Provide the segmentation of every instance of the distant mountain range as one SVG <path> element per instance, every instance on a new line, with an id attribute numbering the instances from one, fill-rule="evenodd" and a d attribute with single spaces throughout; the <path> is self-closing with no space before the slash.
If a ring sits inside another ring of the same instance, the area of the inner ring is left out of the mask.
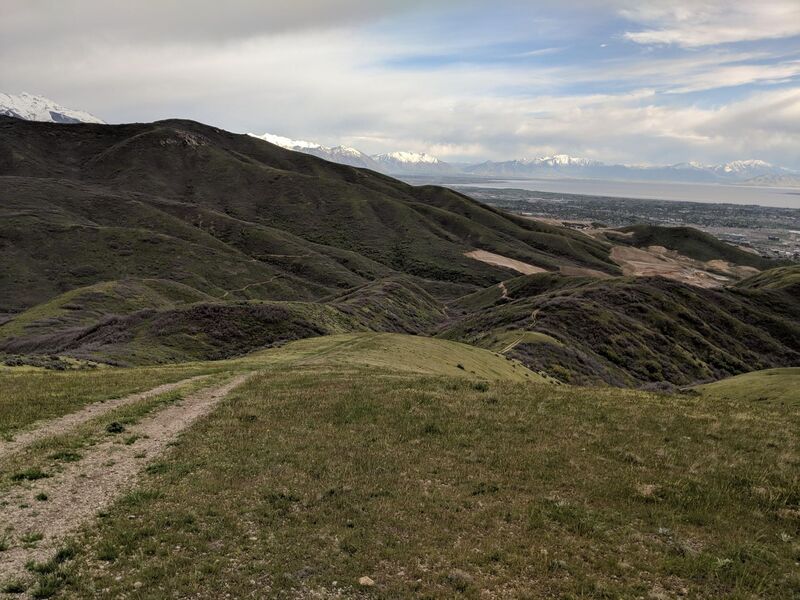
<path id="1" fill-rule="evenodd" d="M 369 155 L 354 148 L 345 146 L 326 147 L 318 143 L 292 139 L 267 133 L 262 135 L 250 134 L 252 136 L 274 144 L 286 149 L 307 153 L 330 161 L 357 167 L 368 168 L 381 173 L 407 175 L 451 175 L 460 173 L 458 169 L 428 154 L 411 152 L 397 152 Z"/>
<path id="2" fill-rule="evenodd" d="M 548 157 L 498 162 L 489 161 L 479 164 L 465 167 L 464 172 L 471 175 L 499 177 L 553 178 L 551 177 L 653 181 L 727 183 L 741 183 L 760 178 L 762 186 L 774 178 L 779 182 L 780 178 L 797 175 L 791 171 L 760 160 L 739 160 L 717 165 L 705 165 L 695 162 L 681 163 L 665 166 L 644 166 L 613 164 L 565 155 L 556 155 Z"/>
<path id="3" fill-rule="evenodd" d="M 370 155 L 353 148 L 342 146 L 326 147 L 316 143 L 292 139 L 271 134 L 251 135 L 290 150 L 308 153 L 338 163 L 367 168 L 391 175 L 442 176 L 462 175 L 484 177 L 539 178 L 566 178 L 711 183 L 738 183 L 773 186 L 800 186 L 800 174 L 761 160 L 739 160 L 717 165 L 705 165 L 695 162 L 690 162 L 664 166 L 642 166 L 605 163 L 601 161 L 562 154 L 535 158 L 504 161 L 488 161 L 477 164 L 450 164 L 426 153 L 398 152 Z"/>
<path id="4" fill-rule="evenodd" d="M 788 187 L 800 187 L 800 173 L 770 164 L 762 160 L 739 160 L 717 165 L 708 165 L 692 162 L 663 166 L 645 166 L 614 164 L 565 154 L 505 161 L 487 161 L 476 164 L 451 164 L 425 153 L 402 151 L 371 155 L 354 148 L 341 145 L 330 147 L 314 142 L 306 141 L 266 133 L 262 135 L 249 135 L 287 149 L 313 155 L 330 161 L 355 167 L 364 168 L 391 175 L 440 177 L 460 176 L 516 178 L 557 178 L 742 184 L 749 185 Z M 0 114 L 27 120 L 61 123 L 105 123 L 87 112 L 66 108 L 49 99 L 25 93 L 14 95 L 0 93 Z"/>

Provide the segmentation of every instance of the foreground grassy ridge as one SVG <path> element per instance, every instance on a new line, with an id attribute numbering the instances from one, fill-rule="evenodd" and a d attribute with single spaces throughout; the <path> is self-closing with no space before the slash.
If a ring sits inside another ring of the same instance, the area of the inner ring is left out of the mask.
<path id="1" fill-rule="evenodd" d="M 353 597 L 597 597 L 788 598 L 800 595 L 800 478 L 800 404 L 770 401 L 708 400 L 698 396 L 661 396 L 625 390 L 571 388 L 511 382 L 480 383 L 463 378 L 427 377 L 374 368 L 366 372 L 343 365 L 268 369 L 231 395 L 210 417 L 189 432 L 149 474 L 141 487 L 124 498 L 78 544 L 82 551 L 72 563 L 72 581 L 63 592 L 70 597 L 183 597 Z M 375 587 L 359 587 L 357 579 L 366 575 L 375 580 Z"/>
<path id="2" fill-rule="evenodd" d="M 766 400 L 791 403 L 796 406 L 800 401 L 800 368 L 783 368 L 751 372 L 695 388 L 707 398 L 732 399 L 742 401 L 758 402 Z"/>
<path id="3" fill-rule="evenodd" d="M 532 381 L 543 382 L 544 378 L 530 371 L 521 364 L 491 352 L 465 344 L 438 339 L 394 334 L 361 333 L 321 337 L 297 341 L 278 349 L 270 350 L 251 356 L 251 362 L 262 359 L 280 363 L 287 362 L 306 367 L 316 365 L 332 368 L 346 366 L 350 367 L 388 369 L 430 375 L 467 376 L 493 380 Z"/>

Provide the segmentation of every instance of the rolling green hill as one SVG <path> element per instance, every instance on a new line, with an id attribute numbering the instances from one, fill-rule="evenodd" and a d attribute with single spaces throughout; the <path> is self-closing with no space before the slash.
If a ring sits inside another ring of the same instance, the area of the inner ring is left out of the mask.
<path id="1" fill-rule="evenodd" d="M 443 306 L 411 281 L 398 277 L 372 282 L 323 302 L 275 301 L 211 301 L 202 294 L 184 286 L 151 280 L 103 283 L 69 292 L 43 305 L 39 305 L 0 327 L 0 351 L 12 354 L 57 354 L 118 365 L 136 365 L 197 360 L 215 360 L 237 356 L 265 347 L 296 339 L 358 331 L 421 333 L 432 328 L 444 318 Z"/>
<path id="2" fill-rule="evenodd" d="M 601 280 L 544 274 L 519 277 L 503 283 L 506 293 L 497 285 L 467 296 L 449 305 L 460 314 L 445 325 L 438 335 L 490 348 L 507 348 L 518 335 L 520 341 L 507 350 L 507 355 L 518 359 L 532 369 L 542 370 L 566 382 L 629 385 L 660 382 L 681 385 L 723 377 L 751 370 L 800 363 L 800 305 L 796 298 L 776 289 L 742 289 L 735 287 L 709 290 L 661 278 L 614 278 Z M 524 332 L 536 332 L 548 338 L 526 336 Z"/>
<path id="3" fill-rule="evenodd" d="M 654 277 L 624 278 L 611 256 L 612 244 L 661 245 L 698 260 L 723 260 L 760 269 L 773 264 L 692 229 L 634 226 L 600 240 L 582 233 L 500 212 L 453 191 L 431 186 L 414 187 L 374 172 L 339 165 L 191 121 L 173 120 L 148 124 L 59 126 L 0 117 L 0 349 L 14 364 L 25 363 L 27 355 L 62 355 L 74 359 L 129 365 L 229 358 L 304 337 L 372 331 L 432 335 L 489 348 L 567 383 L 686 385 L 756 369 L 797 364 L 800 351 L 796 266 L 767 271 L 728 288 L 706 290 Z M 515 271 L 465 256 L 477 248 L 551 272 L 515 278 Z M 605 275 L 607 279 L 558 275 L 560 269 Z"/>
<path id="4" fill-rule="evenodd" d="M 800 297 L 800 265 L 791 265 L 793 266 L 778 267 L 767 270 L 739 282 L 736 287 L 743 289 L 752 289 L 759 290 L 768 289 L 779 290 L 787 294 L 791 294 L 796 297 Z"/>
<path id="5" fill-rule="evenodd" d="M 751 403 L 766 402 L 774 404 L 790 403 L 794 406 L 800 405 L 800 368 L 779 368 L 752 372 L 739 375 L 694 388 L 706 398 L 720 400 L 732 400 Z"/>

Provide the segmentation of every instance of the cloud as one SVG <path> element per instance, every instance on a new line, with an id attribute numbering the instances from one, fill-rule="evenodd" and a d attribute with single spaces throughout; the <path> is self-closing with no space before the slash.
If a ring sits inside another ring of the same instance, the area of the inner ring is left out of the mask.
<path id="1" fill-rule="evenodd" d="M 3 46 L 96 42 L 106 40 L 119 44 L 138 42 L 157 42 L 170 43 L 193 42 L 210 43 L 248 38 L 271 33 L 351 25 L 416 8 L 423 4 L 422 0 L 327 0 L 293 0 L 289 3 L 257 0 L 229 0 L 223 3 L 207 0 L 142 0 L 134 2 L 117 2 L 105 0 L 4 0 L 0 22 L 0 36 Z"/>
<path id="2" fill-rule="evenodd" d="M 569 39 L 569 23 L 562 23 L 558 39 L 521 38 L 526 22 L 522 17 L 514 22 L 514 47 L 503 46 L 511 36 L 495 23 L 475 38 L 460 34 L 483 26 L 480 11 L 469 25 L 459 25 L 460 4 L 438 3 L 438 21 L 421 4 L 343 0 L 312 14 L 310 0 L 297 0 L 283 10 L 273 2 L 234 3 L 237 15 L 197 2 L 197 14 L 181 14 L 177 2 L 124 4 L 78 0 L 68 6 L 80 8 L 81 26 L 67 32 L 68 3 L 11 0 L 0 21 L 0 48 L 4 48 L 3 91 L 42 93 L 65 105 L 89 111 L 111 122 L 146 121 L 172 117 L 191 118 L 239 132 L 269 132 L 330 145 L 344 143 L 372 153 L 400 150 L 425 151 L 451 161 L 496 160 L 564 151 L 610 161 L 664 163 L 695 159 L 707 162 L 753 157 L 800 168 L 798 55 L 791 47 L 710 48 L 702 52 L 672 48 L 665 52 L 616 42 L 600 53 L 596 46 L 616 37 L 606 29 L 593 32 L 591 18 L 578 24 L 581 34 Z M 494 60 L 427 65 L 403 60 L 407 56 L 437 56 L 445 52 L 479 57 L 486 47 Z M 546 52 L 536 61 L 513 60 L 513 54 L 539 47 Z M 524 7 L 532 22 L 557 17 Z M 654 28 L 657 16 L 640 13 L 641 23 Z M 611 19 L 620 6 L 603 4 Z M 141 15 L 129 7 L 147 4 Z M 725 95 L 705 94 L 726 87 Z M 592 48 L 581 55 L 580 43 Z M 25 40 L 9 41 L 7 33 Z"/>
<path id="3" fill-rule="evenodd" d="M 633 42 L 646 45 L 663 44 L 690 48 L 746 41 L 785 38 L 800 35 L 800 3 L 796 0 L 761 0 L 757 2 L 721 0 L 696 0 L 692 2 L 669 0 L 652 0 L 621 7 L 620 14 L 630 21 L 637 23 L 646 29 L 625 32 L 624 37 Z"/>

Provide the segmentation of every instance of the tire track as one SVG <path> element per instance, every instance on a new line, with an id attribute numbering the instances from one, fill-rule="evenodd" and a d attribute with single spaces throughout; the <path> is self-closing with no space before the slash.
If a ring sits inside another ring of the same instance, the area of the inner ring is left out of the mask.
<path id="1" fill-rule="evenodd" d="M 208 375 L 201 375 L 175 382 L 161 385 L 149 390 L 110 400 L 94 402 L 77 411 L 44 422 L 34 429 L 21 431 L 15 435 L 12 440 L 5 442 L 0 442 L 0 459 L 16 452 L 42 439 L 67 432 L 93 419 L 109 412 L 119 407 L 134 403 L 169 392 L 185 385 L 205 378 Z"/>
<path id="2" fill-rule="evenodd" d="M 63 471 L 50 478 L 37 481 L 27 489 L 14 488 L 0 503 L 0 527 L 8 529 L 9 548 L 0 554 L 0 582 L 31 578 L 25 567 L 28 561 L 45 561 L 58 550 L 68 536 L 74 533 L 128 489 L 132 488 L 145 465 L 159 454 L 183 431 L 199 419 L 209 414 L 218 402 L 253 375 L 249 373 L 237 376 L 221 386 L 200 390 L 183 400 L 147 417 L 126 431 L 140 437 L 132 445 L 120 444 L 117 438 L 111 438 L 92 447 L 79 462 L 67 464 Z M 26 546 L 22 537 L 31 534 L 39 534 L 44 537 L 32 548 Z M 34 499 L 39 494 L 47 494 L 47 502 L 39 502 Z"/>

